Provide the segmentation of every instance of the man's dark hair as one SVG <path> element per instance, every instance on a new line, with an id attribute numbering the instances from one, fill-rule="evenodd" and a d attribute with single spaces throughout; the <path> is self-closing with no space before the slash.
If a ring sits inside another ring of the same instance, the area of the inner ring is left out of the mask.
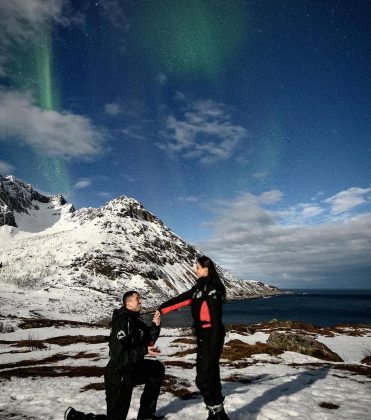
<path id="1" fill-rule="evenodd" d="M 133 290 L 132 290 L 130 291 L 129 291 L 125 293 L 124 294 L 122 299 L 123 303 L 123 304 L 126 308 L 126 304 L 128 299 L 129 298 L 135 294 L 137 294 L 139 297 L 139 293 L 137 291 Z"/>

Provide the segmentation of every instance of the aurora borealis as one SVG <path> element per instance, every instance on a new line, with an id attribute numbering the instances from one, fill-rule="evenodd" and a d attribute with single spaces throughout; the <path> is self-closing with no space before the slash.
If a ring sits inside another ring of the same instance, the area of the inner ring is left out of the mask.
<path id="1" fill-rule="evenodd" d="M 290 0 L 156 0 L 129 1 L 16 0 L 0 4 L 0 174 L 15 174 L 45 194 L 61 193 L 77 207 L 101 205 L 110 199 L 124 194 L 136 198 L 176 233 L 243 278 L 260 280 L 287 287 L 348 287 L 350 278 L 353 286 L 371 287 L 371 103 L 371 6 L 369 2 Z"/>

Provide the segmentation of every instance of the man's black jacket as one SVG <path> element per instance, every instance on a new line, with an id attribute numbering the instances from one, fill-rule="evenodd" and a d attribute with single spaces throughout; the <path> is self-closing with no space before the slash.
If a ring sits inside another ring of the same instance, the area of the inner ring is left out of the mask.
<path id="1" fill-rule="evenodd" d="M 123 307 L 119 309 L 115 309 L 112 318 L 112 328 L 109 340 L 109 350 L 110 360 L 109 364 L 114 366 L 122 373 L 130 371 L 135 368 L 135 364 L 141 361 L 147 353 L 147 347 L 154 344 L 160 333 L 160 327 L 152 323 L 151 327 L 147 326 L 140 316 L 138 312 L 133 312 Z"/>

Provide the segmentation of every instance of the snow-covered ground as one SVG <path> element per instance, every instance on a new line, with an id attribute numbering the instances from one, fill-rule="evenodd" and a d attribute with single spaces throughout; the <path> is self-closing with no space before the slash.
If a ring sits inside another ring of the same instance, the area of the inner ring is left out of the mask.
<path id="1" fill-rule="evenodd" d="M 331 363 L 293 352 L 285 352 L 280 355 L 256 354 L 249 358 L 242 357 L 234 361 L 226 358 L 221 360 L 221 372 L 226 410 L 232 420 L 264 419 L 352 419 L 359 420 L 371 418 L 371 387 L 370 368 L 360 362 L 371 350 L 371 330 L 363 330 L 361 336 L 354 337 L 337 333 L 332 337 L 317 335 L 318 340 L 324 343 L 332 350 L 339 353 L 346 363 Z M 2 334 L 0 338 L 0 419 L 24 419 L 62 420 L 65 408 L 71 405 L 83 412 L 105 413 L 105 397 L 103 386 L 102 368 L 106 365 L 108 358 L 107 344 L 102 336 L 109 336 L 109 329 L 66 325 L 62 327 L 32 328 Z M 206 419 L 207 413 L 195 386 L 195 356 L 190 329 L 164 328 L 157 343 L 162 352 L 159 358 L 166 366 L 166 380 L 158 404 L 158 412 L 166 415 L 166 419 Z M 267 340 L 269 333 L 265 330 L 249 335 L 233 330 L 227 333 L 226 344 L 232 340 L 238 340 L 252 345 Z M 134 391 L 128 419 L 136 418 L 142 387 L 137 387 Z M 97 342 L 83 343 L 80 336 L 91 337 L 99 336 Z M 73 336 L 69 345 L 62 345 L 62 336 Z M 36 349 L 38 339 L 45 344 L 45 349 Z M 90 384 L 97 384 L 98 389 L 83 390 Z M 368 368 L 368 372 L 356 373 L 357 368 Z M 47 342 L 53 337 L 60 341 Z"/>

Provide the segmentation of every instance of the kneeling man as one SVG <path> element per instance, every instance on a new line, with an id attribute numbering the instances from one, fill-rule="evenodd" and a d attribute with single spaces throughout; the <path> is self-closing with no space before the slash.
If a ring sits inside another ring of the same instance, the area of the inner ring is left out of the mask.
<path id="1" fill-rule="evenodd" d="M 159 360 L 144 359 L 145 355 L 154 356 L 159 355 L 159 350 L 155 347 L 155 343 L 160 333 L 160 316 L 157 312 L 153 318 L 151 327 L 148 327 L 140 316 L 141 306 L 141 299 L 139 293 L 135 291 L 128 291 L 123 296 L 123 307 L 114 310 L 112 318 L 112 328 L 109 340 L 109 351 L 110 359 L 105 371 L 105 383 L 108 420 L 126 420 L 130 405 L 132 393 L 134 386 L 141 384 L 145 385 L 140 401 L 140 405 L 137 420 L 154 420 L 164 418 L 155 415 L 157 402 L 162 382 L 164 377 L 165 367 Z M 102 418 L 87 413 L 81 417 L 82 413 L 77 411 L 70 407 L 66 413 L 65 420 L 84 420 Z"/>

